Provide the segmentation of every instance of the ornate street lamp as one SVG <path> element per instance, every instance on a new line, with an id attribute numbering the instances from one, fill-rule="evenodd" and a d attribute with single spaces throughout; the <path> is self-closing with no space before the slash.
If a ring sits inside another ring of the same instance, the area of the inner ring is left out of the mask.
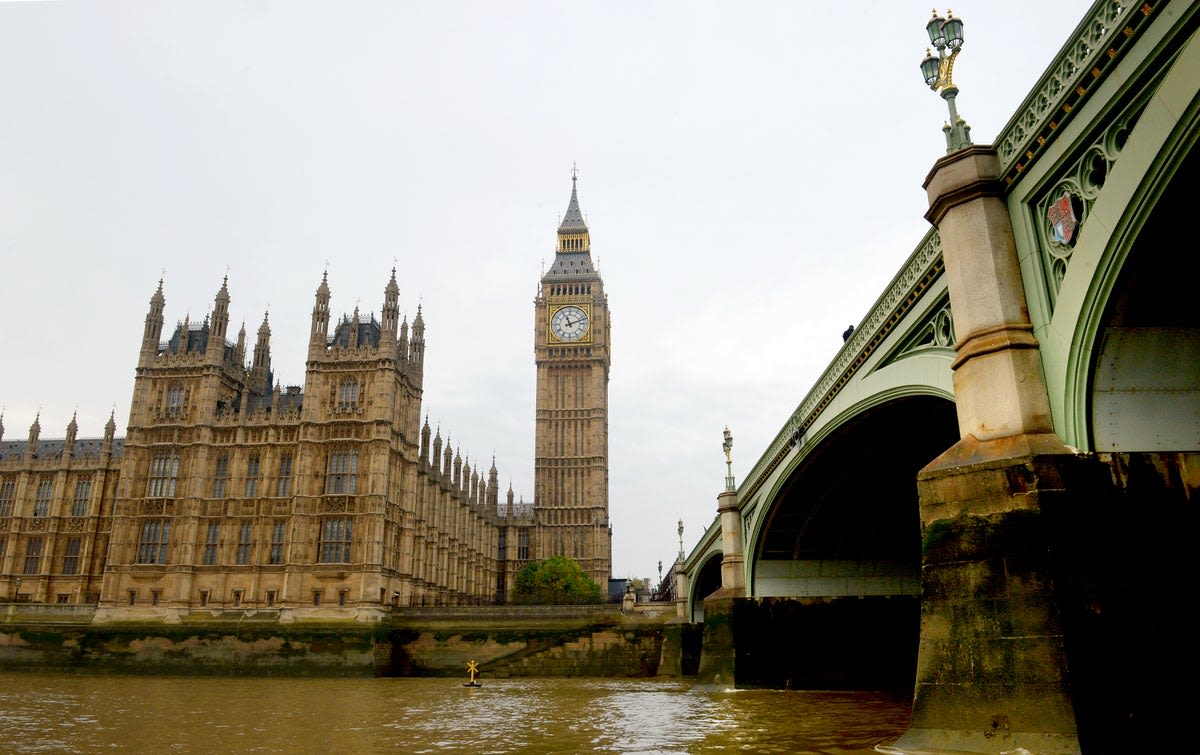
<path id="1" fill-rule="evenodd" d="M 935 92 L 940 89 L 949 109 L 950 119 L 943 127 L 947 145 L 947 154 L 971 145 L 969 133 L 970 127 L 957 113 L 955 100 L 958 90 L 952 79 L 953 64 L 963 44 L 963 23 L 961 19 L 954 18 L 951 11 L 947 10 L 947 18 L 942 19 L 934 9 L 932 18 L 925 24 L 930 41 L 937 52 L 936 58 L 928 48 L 920 66 L 925 83 Z"/>
<path id="2" fill-rule="evenodd" d="M 678 525 L 678 534 L 680 550 L 679 551 L 679 560 L 683 560 L 685 556 L 683 545 L 683 535 L 684 529 L 683 520 L 679 518 Z"/>
<path id="3" fill-rule="evenodd" d="M 722 447 L 725 454 L 727 466 L 726 487 L 727 492 L 737 490 L 731 468 L 731 451 L 733 444 L 733 438 L 731 432 L 726 425 L 723 432 L 723 442 Z"/>

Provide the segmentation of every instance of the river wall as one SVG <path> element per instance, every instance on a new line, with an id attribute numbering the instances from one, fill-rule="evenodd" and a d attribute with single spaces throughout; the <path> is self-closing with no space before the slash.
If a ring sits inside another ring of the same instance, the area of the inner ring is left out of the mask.
<path id="1" fill-rule="evenodd" d="M 608 608 L 539 607 L 495 607 L 398 609 L 379 622 L 343 621 L 280 621 L 278 615 L 247 612 L 196 613 L 168 622 L 147 620 L 95 622 L 88 607 L 17 604 L 0 605 L 0 670 L 46 672 L 278 676 L 368 677 L 375 676 L 467 676 L 467 663 L 474 660 L 482 677 L 541 676 L 645 677 L 658 674 L 663 646 L 663 617 L 629 616 Z"/>

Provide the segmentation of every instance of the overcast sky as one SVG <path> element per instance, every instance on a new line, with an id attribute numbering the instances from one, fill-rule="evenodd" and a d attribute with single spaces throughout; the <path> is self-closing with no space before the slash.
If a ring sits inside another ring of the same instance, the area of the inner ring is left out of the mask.
<path id="1" fill-rule="evenodd" d="M 473 464 L 497 462 L 503 486 L 532 501 L 534 448 L 533 299 L 570 194 L 572 165 L 612 313 L 613 362 L 610 379 L 610 493 L 614 576 L 658 577 L 678 552 L 677 519 L 688 551 L 713 519 L 725 472 L 721 431 L 734 432 L 734 472 L 739 482 L 842 345 L 842 331 L 861 320 L 926 231 L 923 179 L 944 148 L 945 103 L 920 81 L 930 5 L 913 0 L 852 3 L 763 2 L 77 2 L 0 0 L 0 400 L 6 439 L 23 439 L 39 410 L 43 438 L 61 437 L 76 410 L 81 438 L 100 436 L 111 411 L 124 435 L 147 302 L 163 277 L 167 323 L 204 318 L 228 270 L 232 337 L 244 321 L 249 343 L 269 310 L 276 381 L 302 385 L 313 294 L 327 268 L 334 313 L 379 311 L 393 264 L 409 321 L 420 303 L 427 326 L 424 412 Z M 964 20 L 965 47 L 955 67 L 959 107 L 976 143 L 991 143 L 1084 15 L 1090 2 L 976 1 L 950 7 Z"/>

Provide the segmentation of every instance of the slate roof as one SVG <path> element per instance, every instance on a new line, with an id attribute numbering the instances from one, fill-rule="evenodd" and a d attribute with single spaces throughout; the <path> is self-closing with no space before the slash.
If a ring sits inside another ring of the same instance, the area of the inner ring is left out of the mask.
<path id="1" fill-rule="evenodd" d="M 99 455 L 103 442 L 103 438 L 81 438 L 76 439 L 71 458 L 78 459 Z M 61 457 L 65 446 L 65 439 L 38 440 L 35 449 L 35 458 L 42 459 L 52 459 Z M 24 456 L 28 441 L 24 440 L 0 441 L 0 461 L 20 459 Z M 113 441 L 111 455 L 115 458 L 123 455 L 124 445 L 124 438 L 115 438 Z"/>
<path id="2" fill-rule="evenodd" d="M 572 180 L 572 191 L 569 205 L 558 229 L 558 233 L 575 233 L 587 231 L 587 226 L 580 209 L 577 196 L 576 183 L 574 177 Z"/>

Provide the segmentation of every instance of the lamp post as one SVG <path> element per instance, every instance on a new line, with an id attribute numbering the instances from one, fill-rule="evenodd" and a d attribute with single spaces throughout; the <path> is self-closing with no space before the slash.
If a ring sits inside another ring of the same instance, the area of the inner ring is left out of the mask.
<path id="1" fill-rule="evenodd" d="M 937 51 L 936 58 L 928 48 L 920 66 L 925 83 L 935 92 L 939 89 L 948 106 L 950 119 L 943 127 L 947 145 L 947 154 L 971 145 L 969 133 L 970 127 L 957 113 L 955 100 L 958 90 L 952 79 L 953 64 L 963 44 L 963 23 L 961 19 L 955 18 L 948 9 L 946 19 L 940 18 L 935 8 L 932 18 L 927 22 L 926 29 L 931 43 Z"/>
<path id="2" fill-rule="evenodd" d="M 731 451 L 733 444 L 733 438 L 731 432 L 726 425 L 723 432 L 723 442 L 722 447 L 725 454 L 727 466 L 726 487 L 726 492 L 737 490 L 731 468 Z"/>
<path id="3" fill-rule="evenodd" d="M 683 545 L 683 536 L 684 528 L 682 519 L 679 519 L 678 524 L 679 552 L 679 559 L 680 561 L 684 560 L 685 556 Z"/>

